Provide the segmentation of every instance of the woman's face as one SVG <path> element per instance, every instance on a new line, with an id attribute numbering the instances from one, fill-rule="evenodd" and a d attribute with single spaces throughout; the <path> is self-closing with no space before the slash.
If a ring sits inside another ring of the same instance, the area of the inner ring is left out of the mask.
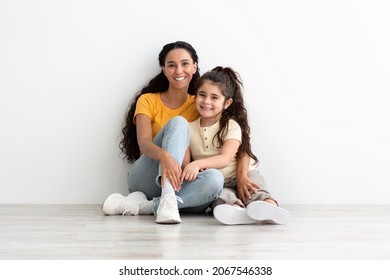
<path id="1" fill-rule="evenodd" d="M 183 89 L 188 90 L 188 87 L 193 75 L 197 72 L 197 63 L 194 63 L 192 58 L 190 54 L 187 50 L 183 49 L 173 49 L 168 53 L 165 61 L 165 65 L 162 67 L 163 71 L 169 82 L 171 87 L 178 89 Z"/>

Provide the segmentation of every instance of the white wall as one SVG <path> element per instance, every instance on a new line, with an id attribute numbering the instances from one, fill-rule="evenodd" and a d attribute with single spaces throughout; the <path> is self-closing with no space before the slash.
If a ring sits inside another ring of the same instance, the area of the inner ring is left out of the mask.
<path id="1" fill-rule="evenodd" d="M 389 5 L 379 1 L 308 1 L 213 0 L 193 2 L 174 0 L 111 1 L 91 0 L 54 1 L 0 0 L 0 203 L 100 203 L 111 192 L 127 193 L 126 180 L 127 164 L 121 160 L 118 147 L 121 125 L 129 100 L 158 70 L 157 56 L 163 45 L 176 40 L 187 40 L 197 49 L 202 73 L 217 65 L 231 66 L 241 73 L 246 89 L 246 99 L 252 130 L 253 149 L 261 159 L 260 168 L 267 180 L 271 191 L 282 203 L 367 204 L 390 203 L 390 178 L 387 174 L 390 166 L 389 95 L 390 60 Z"/>

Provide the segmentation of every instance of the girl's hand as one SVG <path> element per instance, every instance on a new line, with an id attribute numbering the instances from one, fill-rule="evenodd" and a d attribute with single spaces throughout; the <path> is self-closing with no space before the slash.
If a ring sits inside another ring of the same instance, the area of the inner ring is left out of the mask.
<path id="1" fill-rule="evenodd" d="M 199 174 L 200 169 L 196 161 L 192 161 L 194 162 L 191 162 L 185 166 L 183 172 L 182 170 L 181 178 L 181 182 L 182 184 L 184 180 L 189 181 L 193 181 L 197 178 L 198 172 Z"/>
<path id="2" fill-rule="evenodd" d="M 167 178 L 171 184 L 176 192 L 180 190 L 181 188 L 181 174 L 182 172 L 180 164 L 166 151 L 162 151 L 158 156 L 160 160 L 161 164 L 161 168 L 162 176 L 161 182 L 163 189 L 165 186 L 165 182 Z"/>
<path id="3" fill-rule="evenodd" d="M 261 188 L 262 187 L 252 182 L 246 174 L 245 175 L 241 175 L 236 178 L 238 197 L 246 206 L 248 200 L 252 199 L 251 193 L 254 193 L 256 190 Z"/>

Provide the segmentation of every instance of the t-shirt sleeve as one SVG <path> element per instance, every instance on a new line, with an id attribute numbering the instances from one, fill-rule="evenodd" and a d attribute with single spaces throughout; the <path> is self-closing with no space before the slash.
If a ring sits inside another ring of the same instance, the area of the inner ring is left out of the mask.
<path id="1" fill-rule="evenodd" d="M 229 129 L 225 137 L 224 136 L 224 141 L 226 140 L 233 139 L 237 140 L 241 142 L 242 135 L 241 132 L 241 128 L 237 122 L 233 120 L 230 120 L 229 123 Z"/>
<path id="2" fill-rule="evenodd" d="M 152 120 L 152 116 L 153 104 L 149 98 L 145 95 L 141 95 L 137 101 L 136 106 L 136 108 L 133 121 L 135 124 L 136 120 L 136 116 L 139 114 L 143 114 L 149 116 Z"/>

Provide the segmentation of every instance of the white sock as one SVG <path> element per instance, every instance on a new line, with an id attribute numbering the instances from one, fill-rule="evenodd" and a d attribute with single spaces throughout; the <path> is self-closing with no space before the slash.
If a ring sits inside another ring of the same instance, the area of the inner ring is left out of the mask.
<path id="1" fill-rule="evenodd" d="M 167 178 L 165 182 L 165 187 L 162 187 L 161 196 L 162 196 L 167 193 L 170 193 L 175 194 L 175 192 L 172 185 L 171 184 Z"/>

